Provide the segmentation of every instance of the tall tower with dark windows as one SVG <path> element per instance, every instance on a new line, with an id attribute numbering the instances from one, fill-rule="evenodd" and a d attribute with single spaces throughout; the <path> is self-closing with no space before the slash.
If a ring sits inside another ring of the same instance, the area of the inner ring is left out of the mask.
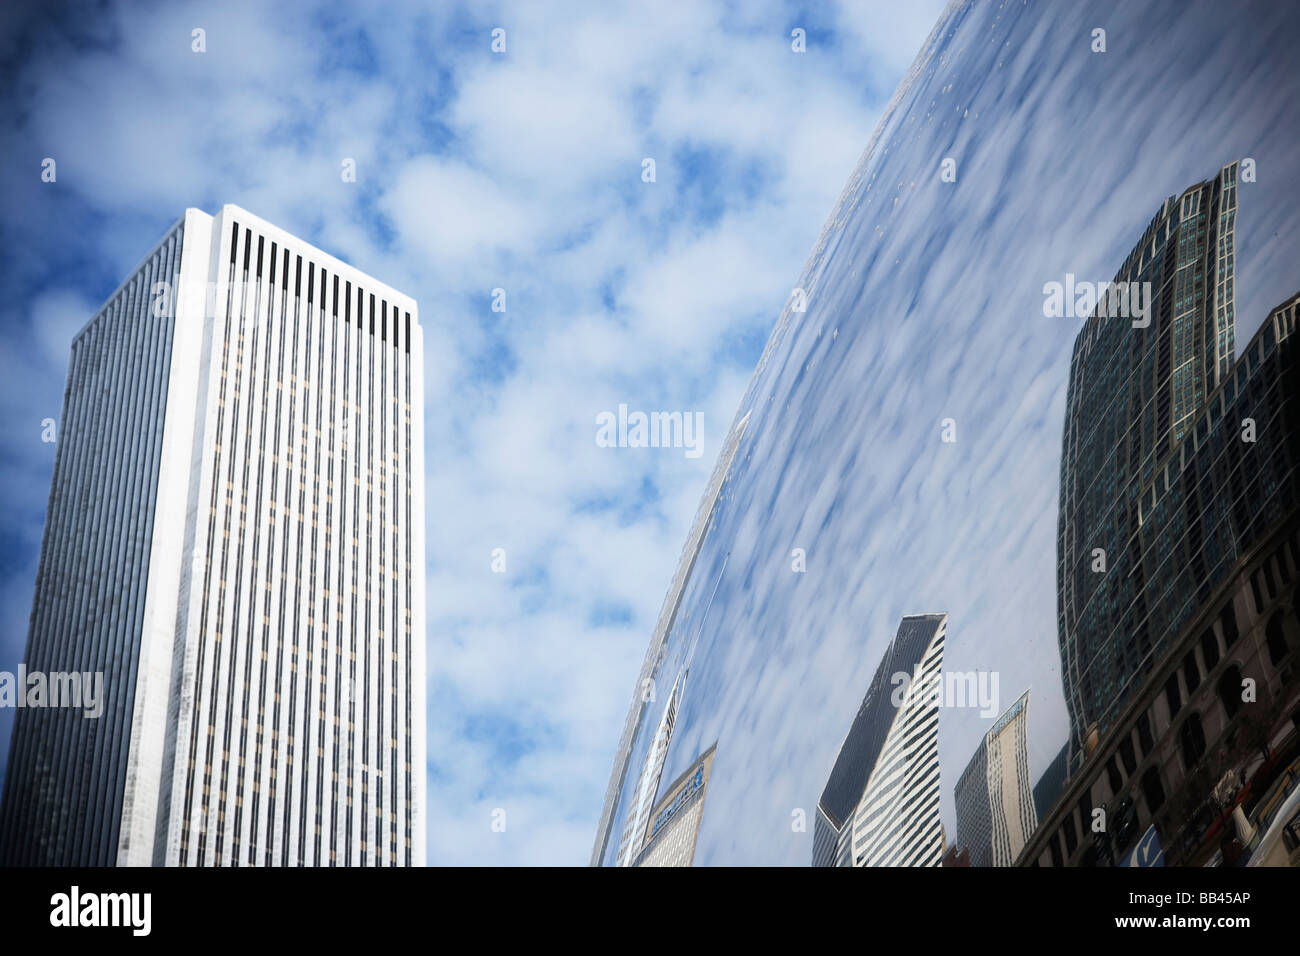
<path id="1" fill-rule="evenodd" d="M 425 714 L 422 338 L 415 301 L 233 205 L 212 216 L 190 209 L 74 339 L 25 661 L 28 670 L 102 672 L 106 702 L 100 718 L 53 707 L 18 712 L 0 810 L 0 863 L 43 865 L 421 865 L 424 860 Z"/>
<path id="2" fill-rule="evenodd" d="M 1072 355 L 1063 435 L 1058 533 L 1058 630 L 1066 703 L 1070 719 L 1072 752 L 1078 756 L 1092 728 L 1104 734 L 1136 687 L 1158 662 L 1167 639 L 1178 631 L 1193 605 L 1169 606 L 1152 578 L 1169 574 L 1154 556 L 1142 552 L 1140 498 L 1159 466 L 1183 440 L 1209 397 L 1227 376 L 1235 359 L 1234 273 L 1237 164 L 1224 165 L 1218 175 L 1165 200 L 1115 276 L 1114 283 L 1150 283 L 1148 324 L 1110 315 L 1100 302 L 1076 338 Z M 1215 551 L 1204 547 L 1205 525 L 1189 521 L 1180 545 L 1192 575 L 1204 580 Z"/>
<path id="3" fill-rule="evenodd" d="M 1142 605 L 1161 649 L 1136 679 L 1113 724 L 1095 736 L 1045 812 L 1018 860 L 1028 865 L 1111 865 L 1161 849 L 1166 865 L 1206 865 L 1219 847 L 1214 837 L 1221 808 L 1213 784 L 1252 764 L 1264 746 L 1284 754 L 1300 724 L 1300 445 L 1300 361 L 1296 335 L 1300 293 L 1273 308 L 1176 445 L 1155 466 L 1135 494 L 1134 574 L 1149 582 Z M 1096 808 L 1106 809 L 1109 824 L 1102 832 L 1091 828 Z"/>
<path id="4" fill-rule="evenodd" d="M 1019 856 L 1020 863 L 1039 865 L 1115 865 L 1161 852 L 1167 865 L 1205 865 L 1217 848 L 1213 837 L 1220 810 L 1213 785 L 1243 774 L 1261 750 L 1286 747 L 1300 717 L 1300 636 L 1295 621 L 1300 553 L 1300 373 L 1295 332 L 1300 293 L 1273 308 L 1240 353 L 1235 356 L 1233 291 L 1236 164 L 1228 164 L 1216 177 L 1164 202 L 1116 278 L 1153 283 L 1149 326 L 1099 313 L 1090 316 L 1074 343 L 1064 428 L 1058 533 L 1059 641 L 1071 731 L 1066 779 Z M 1091 826 L 1098 808 L 1107 811 L 1104 830 Z"/>

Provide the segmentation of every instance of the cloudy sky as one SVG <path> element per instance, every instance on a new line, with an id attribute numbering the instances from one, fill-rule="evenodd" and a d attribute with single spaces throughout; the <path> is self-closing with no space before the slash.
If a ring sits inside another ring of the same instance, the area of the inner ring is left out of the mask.
<path id="1" fill-rule="evenodd" d="M 895 5 L 746 3 L 377 5 L 204 3 L 79 5 L 7 4 L 0 8 L 0 188 L 3 192 L 0 333 L 0 471 L 7 506 L 0 527 L 0 669 L 14 669 L 22 655 L 55 446 L 41 443 L 42 419 L 59 416 L 70 338 L 185 208 L 236 203 L 417 298 L 425 331 L 428 524 L 430 861 L 449 863 L 584 863 L 589 855 L 617 738 L 650 632 L 708 474 L 768 335 L 883 110 L 944 5 L 930 0 Z M 703 455 L 690 459 L 679 449 L 599 449 L 594 417 L 623 403 L 634 409 L 703 413 Z M 491 811 L 508 810 L 507 833 L 490 832 Z M 0 710 L 0 767 L 13 713 Z M 491 572 L 492 549 L 506 549 L 507 573 Z M 57 182 L 40 182 L 44 158 L 57 161 Z M 806 30 L 806 53 L 791 51 L 793 29 Z M 493 54 L 491 31 L 505 29 L 506 52 Z M 341 180 L 343 160 L 356 160 L 357 182 Z M 506 289 L 506 312 L 491 311 L 495 288 Z M 193 29 L 205 30 L 206 53 L 192 52 Z M 644 159 L 655 160 L 655 182 L 642 181 Z"/>
<path id="2" fill-rule="evenodd" d="M 1030 760 L 1036 777 L 1065 739 L 1055 619 L 1055 529 L 1061 422 L 1075 322 L 1042 316 L 1042 286 L 1067 274 L 1109 279 L 1162 201 L 1247 155 L 1258 161 L 1258 182 L 1238 191 L 1237 342 L 1243 346 L 1268 309 L 1300 288 L 1297 214 L 1300 23 L 1286 4 L 1198 2 L 955 5 L 932 37 L 942 3 L 743 4 L 699 2 L 647 4 L 136 4 L 0 6 L 0 221 L 6 255 L 0 263 L 0 476 L 7 506 L 0 524 L 0 669 L 13 669 L 22 655 L 55 446 L 41 443 L 42 419 L 59 416 L 70 338 L 185 208 L 236 203 L 418 299 L 425 333 L 428 527 L 429 861 L 436 863 L 586 863 L 620 734 L 649 637 L 721 443 L 737 411 L 752 414 L 729 488 L 690 582 L 664 667 L 693 664 L 666 771 L 672 777 L 713 741 L 719 745 L 696 862 L 807 863 L 811 837 L 790 830 L 792 809 L 812 811 L 845 731 L 901 614 L 948 611 L 947 668 L 999 672 L 1002 707 L 1030 687 Z M 618 407 L 703 414 L 703 451 L 598 447 L 595 417 Z M 940 725 L 944 825 L 953 833 L 952 787 L 989 721 L 945 712 Z M 808 312 L 790 313 L 792 287 L 809 290 Z M 927 45 L 883 126 L 877 126 L 922 46 Z M 807 549 L 808 573 L 791 574 L 791 548 Z M 0 763 L 5 757 L 12 712 L 0 710 Z M 956 421 L 958 442 L 940 443 L 942 419 Z M 57 183 L 40 182 L 44 158 L 57 161 Z M 491 832 L 495 808 L 508 811 L 507 832 Z M 956 160 L 956 182 L 940 180 L 942 159 Z M 1106 53 L 1089 48 L 1096 28 L 1107 30 Z M 791 50 L 793 29 L 806 31 L 806 53 Z M 493 289 L 505 289 L 506 312 L 492 311 Z M 506 550 L 506 573 L 491 571 L 496 548 Z"/>

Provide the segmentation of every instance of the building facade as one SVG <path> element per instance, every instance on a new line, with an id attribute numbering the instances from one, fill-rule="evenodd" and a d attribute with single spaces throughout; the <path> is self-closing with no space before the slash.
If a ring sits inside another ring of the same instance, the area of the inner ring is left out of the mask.
<path id="1" fill-rule="evenodd" d="M 944 613 L 904 617 L 895 638 L 884 655 L 844 741 L 817 806 L 814 828 L 813 866 L 938 866 L 946 848 L 940 818 L 940 778 L 938 754 L 938 704 L 947 617 Z M 908 676 L 905 684 L 895 679 L 900 673 Z"/>
<path id="2" fill-rule="evenodd" d="M 1125 265 L 1124 274 L 1148 261 L 1179 263 L 1145 329 L 1101 316 L 1091 317 L 1075 343 L 1062 470 L 1060 555 L 1063 663 L 1075 732 L 1087 722 L 1090 731 L 1071 741 L 1073 759 L 1062 792 L 1021 855 L 1020 863 L 1035 865 L 1112 865 L 1153 825 L 1170 865 L 1203 863 L 1214 851 L 1210 838 L 1223 811 L 1211 794 L 1224 775 L 1245 776 L 1300 748 L 1300 589 L 1300 373 L 1296 345 L 1297 295 L 1273 310 L 1236 360 L 1220 349 L 1233 341 L 1231 220 L 1236 167 L 1226 166 L 1217 179 L 1166 202 Z M 1107 572 L 1091 573 L 1075 564 L 1095 544 L 1114 557 Z M 1109 488 L 1115 501 L 1104 505 L 1096 488 Z M 1112 388 L 1130 396 L 1117 409 Z M 1197 371 L 1179 380 L 1173 371 L 1187 366 Z M 1191 397 L 1180 405 L 1171 398 L 1175 391 Z M 1107 826 L 1093 830 L 1100 809 Z M 1096 694 L 1116 695 L 1101 707 Z"/>
<path id="3" fill-rule="evenodd" d="M 955 787 L 957 845 L 969 852 L 969 866 L 1011 866 L 1038 823 L 1030 783 L 1027 738 L 1029 691 L 1026 691 L 996 722 L 986 735 Z"/>
<path id="4" fill-rule="evenodd" d="M 1194 522 L 1183 529 L 1170 528 L 1177 554 L 1140 549 L 1142 496 L 1188 434 L 1209 397 L 1227 378 L 1235 354 L 1234 241 L 1237 165 L 1232 162 L 1216 176 L 1164 201 L 1113 280 L 1132 297 L 1147 292 L 1147 325 L 1116 316 L 1100 301 L 1074 342 L 1062 446 L 1058 532 L 1058 634 L 1074 767 L 1092 728 L 1105 734 L 1143 679 L 1169 649 L 1167 641 L 1185 625 L 1194 609 L 1185 596 L 1221 574 L 1230 558 L 1231 542 Z M 1175 588 L 1151 586 L 1171 575 L 1180 577 Z"/>
<path id="5" fill-rule="evenodd" d="M 420 865 L 424 859 L 425 727 L 422 337 L 415 301 L 233 205 L 212 216 L 190 209 L 74 340 L 26 655 L 28 669 L 102 671 L 107 705 L 99 720 L 53 708 L 17 714 L 0 815 L 0 862 L 13 865 Z"/>
<path id="6" fill-rule="evenodd" d="M 655 804 L 646 829 L 642 832 L 640 848 L 633 865 L 641 867 L 688 867 L 692 864 L 716 749 L 716 743 L 698 757 L 683 773 L 665 788 L 663 797 Z"/>
<path id="7" fill-rule="evenodd" d="M 1034 785 L 1033 796 L 1037 819 L 1042 819 L 1049 813 L 1064 783 L 1069 746 L 1067 742 L 1057 753 Z"/>

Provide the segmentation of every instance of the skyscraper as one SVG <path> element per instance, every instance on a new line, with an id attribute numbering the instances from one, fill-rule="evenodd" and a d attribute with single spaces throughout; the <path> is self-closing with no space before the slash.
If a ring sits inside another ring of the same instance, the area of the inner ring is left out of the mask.
<path id="1" fill-rule="evenodd" d="M 1140 494 L 1172 449 L 1182 441 L 1209 396 L 1225 378 L 1235 356 L 1234 285 L 1237 164 L 1229 163 L 1215 176 L 1165 200 L 1115 276 L 1114 283 L 1149 283 L 1148 328 L 1107 315 L 1101 303 L 1076 338 L 1071 362 L 1062 450 L 1058 531 L 1058 627 L 1065 697 L 1071 725 L 1072 752 L 1077 755 L 1094 723 L 1103 734 L 1191 612 L 1189 603 L 1169 599 L 1170 590 L 1149 586 L 1166 556 L 1142 551 L 1138 538 Z M 1199 524 L 1192 522 L 1179 545 L 1185 574 L 1200 581 L 1213 571 L 1209 564 L 1227 541 L 1203 540 Z"/>
<path id="2" fill-rule="evenodd" d="M 1141 521 L 1135 546 L 1151 560 L 1166 550 L 1161 575 L 1152 585 L 1154 607 L 1180 607 L 1181 626 L 1165 636 L 1166 651 L 1142 677 L 1109 731 L 1096 737 L 1021 854 L 1021 863 L 1040 865 L 1091 865 L 1121 860 L 1149 827 L 1155 826 L 1169 865 L 1201 865 L 1218 849 L 1209 835 L 1221 809 L 1212 794 L 1214 783 L 1255 763 L 1261 747 L 1294 748 L 1300 729 L 1300 590 L 1300 362 L 1296 342 L 1299 294 L 1273 309 L 1181 441 L 1158 466 L 1138 494 Z M 1107 810 L 1107 829 L 1097 834 L 1090 826 L 1096 808 Z M 1188 541 L 1200 552 L 1185 552 Z"/>
<path id="3" fill-rule="evenodd" d="M 664 789 L 664 796 L 657 801 L 641 839 L 643 843 L 633 865 L 641 867 L 687 867 L 692 865 L 697 837 L 703 814 L 716 748 L 716 743 L 698 757 L 690 766 Z"/>
<path id="4" fill-rule="evenodd" d="M 814 830 L 813 866 L 938 866 L 945 848 L 939 813 L 938 700 L 947 615 L 929 614 L 904 617 L 897 634 L 878 667 L 854 721 L 843 742 L 818 804 Z M 907 676 L 906 683 L 894 679 L 899 673 Z"/>
<path id="5" fill-rule="evenodd" d="M 1069 747 L 1067 743 L 1061 747 L 1057 754 L 1050 762 L 1033 787 L 1033 797 L 1037 819 L 1041 819 L 1047 815 L 1055 802 L 1064 782 Z"/>
<path id="6" fill-rule="evenodd" d="M 422 337 L 415 301 L 233 205 L 213 216 L 189 209 L 74 339 L 26 655 L 27 667 L 103 672 L 107 705 L 99 720 L 56 709 L 22 710 L 16 718 L 0 816 L 0 861 L 10 865 L 419 865 L 424 859 L 425 730 Z"/>
<path id="7" fill-rule="evenodd" d="M 1020 857 L 1035 865 L 1112 864 L 1123 858 L 1153 825 L 1171 865 L 1205 863 L 1214 852 L 1215 782 L 1246 772 L 1261 749 L 1294 747 L 1300 720 L 1300 638 L 1295 619 L 1300 550 L 1300 378 L 1295 335 L 1299 295 L 1274 308 L 1235 361 L 1232 276 L 1236 165 L 1228 164 L 1217 177 L 1164 202 L 1116 278 L 1149 278 L 1156 287 L 1148 327 L 1097 312 L 1088 319 L 1074 344 L 1064 432 L 1058 554 L 1060 649 L 1072 726 L 1066 784 Z M 1092 827 L 1098 810 L 1105 810 L 1105 830 Z"/>
<path id="8" fill-rule="evenodd" d="M 955 788 L 957 845 L 969 851 L 969 863 L 974 866 L 1011 866 L 1038 823 L 1030 783 L 1027 738 L 1029 692 L 1027 690 L 995 723 L 984 737 Z"/>

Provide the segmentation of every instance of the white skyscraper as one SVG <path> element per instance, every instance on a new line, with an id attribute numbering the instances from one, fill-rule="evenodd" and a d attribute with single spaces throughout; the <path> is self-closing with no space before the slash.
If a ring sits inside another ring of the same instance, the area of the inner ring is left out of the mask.
<path id="1" fill-rule="evenodd" d="M 969 851 L 971 866 L 1011 866 L 1038 824 L 1032 792 L 1027 749 L 1027 716 L 1029 692 L 1027 690 L 994 724 L 985 736 L 955 788 L 957 823 L 957 845 Z"/>
<path id="2" fill-rule="evenodd" d="M 422 335 L 415 301 L 233 205 L 212 216 L 189 209 L 74 340 L 25 662 L 29 669 L 102 671 L 106 706 L 100 719 L 50 708 L 18 711 L 0 814 L 0 863 L 62 865 L 422 865 L 424 861 L 425 715 Z"/>
<path id="3" fill-rule="evenodd" d="M 818 805 L 814 831 L 813 866 L 938 866 L 944 850 L 939 810 L 938 699 L 947 618 L 945 614 L 906 616 L 884 656 L 842 746 Z M 905 684 L 894 679 L 900 673 L 908 676 Z"/>

